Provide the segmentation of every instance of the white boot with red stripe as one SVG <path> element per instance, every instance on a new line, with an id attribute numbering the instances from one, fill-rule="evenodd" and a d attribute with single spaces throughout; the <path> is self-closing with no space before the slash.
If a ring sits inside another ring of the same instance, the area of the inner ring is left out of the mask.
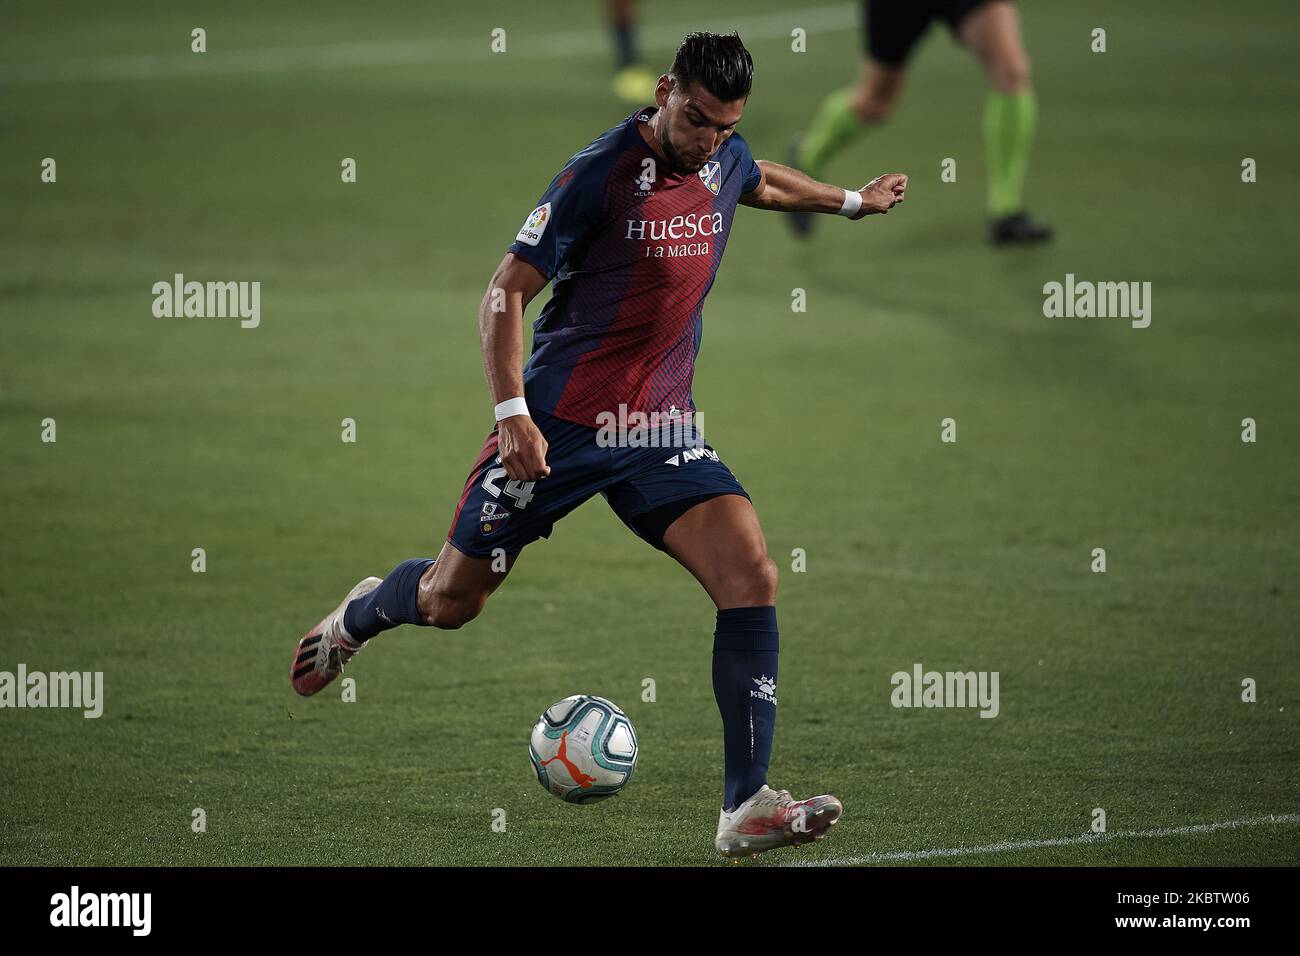
<path id="1" fill-rule="evenodd" d="M 354 641 L 343 625 L 344 611 L 352 601 L 373 591 L 382 583 L 382 578 L 368 577 L 357 584 L 338 607 L 300 640 L 294 653 L 291 669 L 291 682 L 295 691 L 304 696 L 316 694 L 340 675 L 344 666 L 365 644 Z"/>

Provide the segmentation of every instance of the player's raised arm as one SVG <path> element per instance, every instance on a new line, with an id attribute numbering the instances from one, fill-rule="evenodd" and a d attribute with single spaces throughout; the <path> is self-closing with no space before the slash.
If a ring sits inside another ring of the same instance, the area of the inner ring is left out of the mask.
<path id="1" fill-rule="evenodd" d="M 843 215 L 853 220 L 875 213 L 887 213 L 894 205 L 903 202 L 908 178 L 904 173 L 890 173 L 882 175 L 855 191 L 820 182 L 793 168 L 761 159 L 757 164 L 762 174 L 757 187 L 739 198 L 742 204 L 756 208 L 790 212 L 813 212 Z"/>
<path id="2" fill-rule="evenodd" d="M 547 442 L 523 406 L 522 358 L 523 354 L 523 314 L 528 304 L 547 284 L 547 278 L 534 267 L 512 253 L 507 253 L 495 272 L 479 309 L 479 330 L 485 374 L 497 412 L 501 463 L 510 478 L 519 481 L 530 481 L 547 476 L 550 470 L 546 463 Z M 522 407 L 510 408 L 512 402 Z"/>

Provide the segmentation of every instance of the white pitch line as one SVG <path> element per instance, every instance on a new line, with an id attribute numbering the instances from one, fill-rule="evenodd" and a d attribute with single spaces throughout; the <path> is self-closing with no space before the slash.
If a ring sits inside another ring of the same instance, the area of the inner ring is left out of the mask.
<path id="1" fill-rule="evenodd" d="M 223 50 L 216 44 L 205 54 L 181 53 L 128 55 L 0 64 L 0 86 L 51 83 L 184 77 L 439 64 L 487 63 L 496 56 L 527 59 L 557 59 L 606 52 L 610 41 L 607 30 L 593 30 L 556 33 L 530 34 L 519 31 L 507 32 L 507 54 L 491 54 L 489 35 L 342 43 L 312 46 Z M 788 38 L 796 26 L 810 35 L 854 28 L 859 23 L 856 4 L 842 4 L 722 21 L 705 16 L 693 23 L 642 29 L 641 44 L 648 49 L 674 49 L 685 33 L 695 30 L 738 31 L 747 42 Z"/>
<path id="2" fill-rule="evenodd" d="M 1259 825 L 1300 823 L 1300 814 L 1272 814 L 1265 816 L 1210 823 L 1132 831 L 1117 831 L 1051 839 L 1004 842 L 978 846 L 873 853 L 849 858 L 794 861 L 784 865 L 793 866 L 847 866 L 896 861 L 902 862 L 998 853 L 1012 851 L 1109 842 L 1122 839 L 1153 838 L 1199 834 Z"/>

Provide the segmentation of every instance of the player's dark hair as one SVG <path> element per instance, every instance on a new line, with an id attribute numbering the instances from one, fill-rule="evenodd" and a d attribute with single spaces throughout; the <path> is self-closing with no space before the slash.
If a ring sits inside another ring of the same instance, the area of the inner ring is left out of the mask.
<path id="1" fill-rule="evenodd" d="M 670 72 L 677 89 L 685 90 L 696 82 L 721 101 L 729 102 L 745 98 L 750 94 L 753 75 L 753 60 L 737 34 L 724 35 L 695 31 L 685 36 L 674 57 Z"/>

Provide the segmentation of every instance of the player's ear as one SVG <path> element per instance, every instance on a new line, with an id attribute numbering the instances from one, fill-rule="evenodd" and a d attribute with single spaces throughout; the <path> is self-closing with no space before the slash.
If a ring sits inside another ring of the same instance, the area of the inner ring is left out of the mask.
<path id="1" fill-rule="evenodd" d="M 657 106 L 661 108 L 665 107 L 669 96 L 673 88 L 673 82 L 670 74 L 664 74 L 660 76 L 657 84 L 655 96 Z"/>

